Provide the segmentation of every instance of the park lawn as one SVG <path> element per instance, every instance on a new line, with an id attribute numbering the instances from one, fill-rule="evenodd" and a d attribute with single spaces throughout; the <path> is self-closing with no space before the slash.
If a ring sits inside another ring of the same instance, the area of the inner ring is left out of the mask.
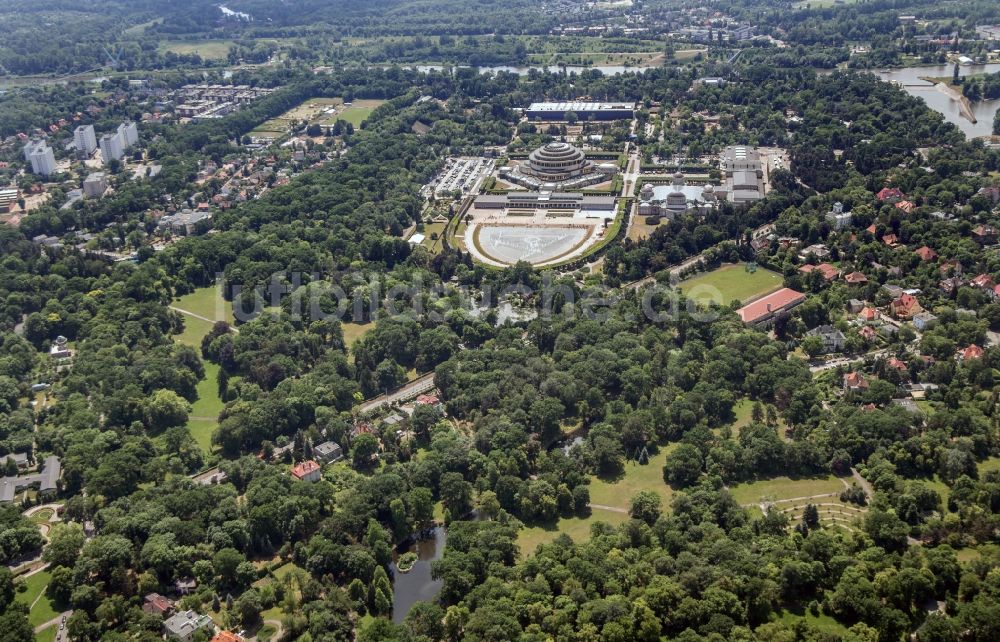
<path id="1" fill-rule="evenodd" d="M 432 223 L 426 224 L 423 233 L 425 237 L 420 245 L 435 253 L 441 251 L 442 247 L 442 239 L 447 223 Z M 432 240 L 432 234 L 436 234 L 437 238 Z"/>
<path id="2" fill-rule="evenodd" d="M 842 492 L 845 487 L 838 477 L 831 475 L 827 477 L 821 477 L 792 479 L 784 476 L 736 485 L 730 488 L 730 492 L 736 501 L 741 504 L 757 503 L 764 497 L 776 501 L 792 498 Z"/>
<path id="3" fill-rule="evenodd" d="M 272 625 L 268 624 L 264 624 L 257 633 L 256 638 L 259 642 L 269 642 L 273 637 L 277 631 Z"/>
<path id="4" fill-rule="evenodd" d="M 45 628 L 35 634 L 35 642 L 55 642 L 57 633 L 59 629 L 57 624 L 52 624 L 54 625 Z"/>
<path id="5" fill-rule="evenodd" d="M 37 524 L 46 523 L 50 520 L 54 513 L 52 509 L 47 508 L 41 510 L 37 512 L 31 516 L 30 521 Z"/>
<path id="6" fill-rule="evenodd" d="M 950 495 L 950 487 L 936 475 L 935 475 L 933 479 L 918 479 L 919 483 L 931 488 L 937 492 L 941 498 L 941 506 L 944 513 L 948 513 L 948 502 Z"/>
<path id="7" fill-rule="evenodd" d="M 591 525 L 598 522 L 603 522 L 616 526 L 629 521 L 629 514 L 602 510 L 593 510 L 589 516 L 585 517 L 574 516 L 560 519 L 553 524 L 539 525 L 522 528 L 518 535 L 517 544 L 523 556 L 529 556 L 533 554 L 539 545 L 552 542 L 561 534 L 565 533 L 578 543 L 589 539 L 591 531 Z"/>
<path id="8" fill-rule="evenodd" d="M 59 613 L 53 606 L 50 599 L 43 593 L 51 579 L 51 573 L 47 571 L 41 571 L 24 578 L 24 582 L 27 588 L 24 592 L 17 592 L 14 599 L 30 608 L 29 621 L 32 627 L 36 627 L 57 617 Z"/>
<path id="9" fill-rule="evenodd" d="M 370 322 L 361 324 L 355 323 L 342 322 L 341 326 L 345 345 L 347 348 L 351 348 L 359 340 L 369 331 L 375 327 L 375 322 Z"/>
<path id="10" fill-rule="evenodd" d="M 224 320 L 231 324 L 234 323 L 232 304 L 223 298 L 217 287 L 213 285 L 196 289 L 192 292 L 177 298 L 172 302 L 173 306 L 210 319 Z"/>
<path id="11" fill-rule="evenodd" d="M 696 302 L 705 304 L 712 302 L 722 305 L 726 305 L 735 299 L 744 302 L 782 288 L 783 278 L 780 274 L 759 267 L 755 272 L 748 272 L 743 264 L 732 264 L 722 266 L 710 272 L 700 274 L 679 283 L 677 287 L 682 289 L 685 294 L 693 298 Z"/>
<path id="12" fill-rule="evenodd" d="M 182 314 L 184 325 L 184 329 L 180 334 L 174 335 L 174 339 L 180 343 L 194 348 L 200 352 L 201 342 L 202 338 L 210 332 L 213 325 L 212 323 L 187 315 Z"/>
<path id="13" fill-rule="evenodd" d="M 987 472 L 1000 471 L 1000 457 L 991 457 L 983 461 L 979 462 L 977 466 L 980 477 L 984 476 Z"/>
<path id="14" fill-rule="evenodd" d="M 273 575 L 279 580 L 283 580 L 288 576 L 293 574 L 300 579 L 304 576 L 308 577 L 308 572 L 303 569 L 292 562 L 288 562 L 273 571 Z"/>
<path id="15" fill-rule="evenodd" d="M 649 463 L 641 465 L 634 461 L 626 462 L 623 476 L 614 480 L 594 478 L 589 486 L 591 504 L 611 506 L 628 510 L 631 497 L 643 490 L 652 490 L 660 495 L 662 508 L 668 511 L 673 491 L 663 480 L 663 468 L 668 453 L 675 449 L 678 444 L 669 444 L 649 459 Z M 607 515 L 607 511 L 595 511 Z"/>
<path id="16" fill-rule="evenodd" d="M 227 58 L 230 48 L 235 45 L 234 40 L 174 40 L 161 42 L 158 50 L 162 53 L 172 52 L 179 55 L 197 54 L 207 60 L 221 60 Z"/>
<path id="17" fill-rule="evenodd" d="M 798 620 L 804 620 L 813 627 L 824 633 L 830 633 L 838 635 L 842 635 L 847 632 L 847 628 L 830 616 L 822 613 L 815 615 L 811 614 L 808 610 L 798 608 L 794 610 L 784 610 L 780 612 L 779 621 L 792 628 Z"/>

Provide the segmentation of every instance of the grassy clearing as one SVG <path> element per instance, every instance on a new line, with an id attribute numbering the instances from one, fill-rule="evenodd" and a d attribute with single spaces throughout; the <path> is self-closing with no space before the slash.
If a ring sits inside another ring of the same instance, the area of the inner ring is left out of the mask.
<path id="1" fill-rule="evenodd" d="M 30 608 L 29 621 L 32 626 L 36 627 L 57 617 L 59 612 L 53 606 L 51 600 L 43 593 L 51 579 L 51 573 L 47 571 L 41 571 L 22 579 L 27 589 L 23 592 L 16 592 L 15 600 Z"/>
<path id="2" fill-rule="evenodd" d="M 345 322 L 341 324 L 344 342 L 348 349 L 352 348 L 368 331 L 372 330 L 375 326 L 375 322 L 370 322 L 362 324 Z"/>
<path id="3" fill-rule="evenodd" d="M 632 496 L 642 490 L 653 490 L 660 495 L 662 508 L 668 511 L 673 490 L 663 481 L 662 470 L 667 454 L 675 448 L 677 444 L 670 444 L 651 457 L 648 464 L 642 465 L 632 462 L 627 463 L 623 474 L 617 479 L 593 479 L 590 485 L 591 504 L 627 510 Z M 629 515 L 625 512 L 594 508 L 589 516 L 562 518 L 551 523 L 522 528 L 518 536 L 518 545 L 523 555 L 531 555 L 538 545 L 551 542 L 563 532 L 578 542 L 589 539 L 591 525 L 597 522 L 605 522 L 616 526 L 628 521 Z"/>
<path id="4" fill-rule="evenodd" d="M 838 635 L 843 635 L 847 629 L 833 618 L 826 614 L 813 615 L 807 610 L 799 608 L 792 610 L 785 610 L 781 612 L 778 620 L 790 627 L 794 627 L 796 621 L 803 620 L 820 631 L 826 633 L 830 633 Z"/>
<path id="5" fill-rule="evenodd" d="M 423 233 L 425 237 L 420 245 L 426 248 L 433 253 L 439 253 L 443 248 L 443 241 L 444 231 L 447 225 L 446 223 L 431 223 L 425 225 Z M 437 239 L 432 239 L 432 235 L 436 235 Z"/>
<path id="6" fill-rule="evenodd" d="M 193 438 L 206 454 L 212 453 L 211 436 L 217 426 L 217 418 L 225 405 L 218 393 L 217 377 L 220 369 L 218 365 L 204 360 L 205 376 L 197 385 L 198 399 L 193 403 L 187 427 Z M 234 323 L 234 317 L 231 303 L 222 299 L 216 286 L 208 286 L 194 291 L 175 300 L 173 306 L 209 319 L 216 319 Z M 211 329 L 214 323 L 189 315 L 184 315 L 185 328 L 182 333 L 174 337 L 177 342 L 200 349 L 202 339 Z"/>
<path id="7" fill-rule="evenodd" d="M 230 323 L 234 323 L 232 304 L 224 299 L 216 286 L 199 288 L 188 294 L 175 299 L 172 305 L 176 307 L 210 319 L 224 320 Z"/>
<path id="8" fill-rule="evenodd" d="M 724 306 L 734 300 L 743 302 L 782 288 L 783 279 L 780 274 L 759 267 L 754 273 L 747 272 L 742 264 L 724 265 L 713 271 L 697 275 L 678 284 L 682 291 L 701 304 L 716 303 Z"/>
<path id="9" fill-rule="evenodd" d="M 742 484 L 731 487 L 730 491 L 736 501 L 742 504 L 757 503 L 763 498 L 767 498 L 773 501 L 779 501 L 788 499 L 833 493 L 838 493 L 845 489 L 840 479 L 832 475 L 827 477 L 792 479 L 788 477 L 779 477 Z"/>
<path id="10" fill-rule="evenodd" d="M 1000 457 L 992 457 L 978 463 L 978 472 L 981 477 L 989 472 L 1000 471 Z"/>
<path id="11" fill-rule="evenodd" d="M 635 462 L 626 462 L 624 474 L 619 478 L 612 480 L 596 478 L 590 484 L 591 503 L 628 509 L 631 498 L 641 490 L 652 490 L 661 495 L 661 505 L 664 510 L 668 510 L 672 496 L 672 489 L 664 482 L 662 470 L 668 454 L 676 448 L 677 444 L 670 444 L 662 449 L 655 455 L 651 456 L 648 464 L 642 465 Z"/>
<path id="12" fill-rule="evenodd" d="M 179 40 L 162 42 L 159 47 L 160 53 L 172 52 L 179 55 L 186 55 L 197 54 L 206 60 L 221 60 L 227 58 L 230 48 L 236 44 L 233 40 L 225 39 L 223 40 Z"/>
<path id="13" fill-rule="evenodd" d="M 58 625 L 52 625 L 36 633 L 34 638 L 36 642 L 55 642 L 58 629 Z"/>
<path id="14" fill-rule="evenodd" d="M 628 514 L 601 510 L 593 510 L 590 516 L 563 518 L 554 523 L 523 528 L 518 535 L 517 543 L 522 554 L 526 556 L 532 555 L 539 545 L 549 543 L 555 540 L 559 535 L 564 533 L 570 536 L 574 541 L 579 542 L 589 539 L 591 531 L 591 525 L 598 522 L 603 522 L 616 526 L 628 521 Z"/>

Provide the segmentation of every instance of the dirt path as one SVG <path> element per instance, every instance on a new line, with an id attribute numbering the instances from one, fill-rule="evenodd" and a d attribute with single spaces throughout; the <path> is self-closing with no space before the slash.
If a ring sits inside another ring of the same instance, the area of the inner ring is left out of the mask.
<path id="1" fill-rule="evenodd" d="M 217 320 L 209 318 L 175 306 L 168 306 L 170 309 L 185 315 L 210 323 L 214 325 L 217 321 Z M 230 325 L 230 330 L 235 334 L 239 333 L 238 329 Z"/>
<path id="2" fill-rule="evenodd" d="M 588 505 L 592 509 L 602 510 L 616 513 L 627 514 L 629 511 L 623 508 L 605 505 L 599 504 L 594 504 L 592 503 Z"/>

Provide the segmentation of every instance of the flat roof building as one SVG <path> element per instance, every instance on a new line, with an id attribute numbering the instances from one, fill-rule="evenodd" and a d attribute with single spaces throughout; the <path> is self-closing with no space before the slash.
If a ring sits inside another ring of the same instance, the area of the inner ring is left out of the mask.
<path id="1" fill-rule="evenodd" d="M 74 131 L 74 141 L 77 154 L 77 157 L 82 159 L 89 158 L 93 153 L 97 147 L 97 141 L 93 125 L 80 125 Z"/>
<path id="2" fill-rule="evenodd" d="M 580 121 L 594 120 L 598 121 L 621 120 L 629 120 L 633 118 L 636 107 L 636 102 L 593 102 L 571 101 L 569 102 L 543 102 L 533 103 L 524 111 L 529 120 L 564 121 L 568 113 L 573 112 Z"/>
<path id="3" fill-rule="evenodd" d="M 773 293 L 760 298 L 744 306 L 737 311 L 742 321 L 747 325 L 762 326 L 769 325 L 777 313 L 789 310 L 804 302 L 806 298 L 805 294 L 788 288 L 783 288 Z"/>
<path id="4" fill-rule="evenodd" d="M 754 148 L 746 146 L 730 146 L 725 149 L 721 158 L 721 165 L 724 176 L 724 186 L 730 202 L 737 203 L 747 203 L 761 199 L 764 195 L 763 167 L 761 161 L 759 152 Z"/>

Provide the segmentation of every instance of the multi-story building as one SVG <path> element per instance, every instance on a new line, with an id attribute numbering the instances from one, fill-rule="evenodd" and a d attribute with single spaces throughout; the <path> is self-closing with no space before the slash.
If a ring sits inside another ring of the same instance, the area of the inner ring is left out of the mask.
<path id="1" fill-rule="evenodd" d="M 120 133 L 106 134 L 101 137 L 100 142 L 100 146 L 103 162 L 107 164 L 114 160 L 120 160 L 124 155 L 125 146 Z"/>
<path id="2" fill-rule="evenodd" d="M 86 197 L 93 198 L 97 198 L 103 195 L 107 188 L 107 178 L 105 172 L 93 172 L 87 176 L 83 183 L 83 192 Z"/>
<path id="3" fill-rule="evenodd" d="M 77 156 L 82 159 L 89 158 L 97 147 L 97 141 L 93 125 L 80 125 L 74 131 L 74 139 Z"/>
<path id="4" fill-rule="evenodd" d="M 48 177 L 56 171 L 55 161 L 53 152 L 46 142 L 42 141 L 32 141 L 27 144 L 24 149 L 24 154 L 26 161 L 30 162 L 33 173 Z"/>

